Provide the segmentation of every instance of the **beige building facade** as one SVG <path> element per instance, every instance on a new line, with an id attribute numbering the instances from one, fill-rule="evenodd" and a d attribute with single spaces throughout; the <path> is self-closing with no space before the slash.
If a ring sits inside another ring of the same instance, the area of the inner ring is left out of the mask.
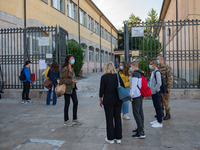
<path id="1" fill-rule="evenodd" d="M 0 0 L 0 28 L 24 28 L 24 14 L 26 13 L 26 27 L 56 26 L 57 25 L 63 28 L 68 31 L 70 40 L 73 40 L 80 44 L 82 48 L 85 52 L 84 64 L 82 68 L 82 73 L 101 72 L 105 62 L 114 61 L 114 49 L 118 47 L 118 31 L 112 23 L 108 19 L 91 0 L 26 0 L 26 11 L 25 11 L 24 6 L 24 0 Z M 102 64 L 99 63 L 102 62 Z"/>
<path id="2" fill-rule="evenodd" d="M 199 53 L 200 33 L 200 0 L 163 0 L 163 3 L 159 19 L 160 22 L 165 22 L 165 34 L 163 34 L 163 29 L 161 25 L 158 31 L 160 41 L 163 45 L 163 38 L 165 38 L 166 59 L 167 63 L 172 67 L 174 76 L 185 80 L 191 84 L 197 84 L 199 81 L 199 70 L 200 66 L 199 59 L 200 61 Z"/>

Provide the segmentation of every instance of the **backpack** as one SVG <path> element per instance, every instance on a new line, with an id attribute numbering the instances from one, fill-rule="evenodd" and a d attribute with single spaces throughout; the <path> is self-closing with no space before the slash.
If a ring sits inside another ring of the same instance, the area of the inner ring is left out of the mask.
<path id="1" fill-rule="evenodd" d="M 21 81 L 24 81 L 26 78 L 24 70 L 24 67 L 21 71 L 20 76 L 19 77 Z"/>
<path id="2" fill-rule="evenodd" d="M 142 85 L 140 89 L 138 85 L 137 84 L 138 89 L 139 89 L 141 94 L 143 97 L 147 97 L 151 96 L 151 90 L 148 86 L 148 84 L 147 80 L 143 74 L 140 75 L 142 75 L 142 79 L 141 83 L 142 81 L 141 85 Z"/>
<path id="3" fill-rule="evenodd" d="M 159 70 L 155 71 L 154 76 L 154 77 L 156 81 L 157 84 L 156 73 L 157 72 L 160 72 L 161 76 L 161 80 L 162 84 L 160 88 L 162 94 L 163 93 L 168 93 L 168 88 L 165 82 L 164 78 Z"/>

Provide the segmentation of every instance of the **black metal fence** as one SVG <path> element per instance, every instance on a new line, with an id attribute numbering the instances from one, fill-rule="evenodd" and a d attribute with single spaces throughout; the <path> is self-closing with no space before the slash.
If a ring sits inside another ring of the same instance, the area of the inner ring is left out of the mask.
<path id="1" fill-rule="evenodd" d="M 4 89 L 13 89 L 22 88 L 22 84 L 19 78 L 20 72 L 23 66 L 25 61 L 29 59 L 32 63 L 30 68 L 31 72 L 31 80 L 32 78 L 31 88 L 36 89 L 40 89 L 44 88 L 44 79 L 42 75 L 43 70 L 38 62 L 52 63 L 54 61 L 58 62 L 59 58 L 59 54 L 66 55 L 66 49 L 59 53 L 59 46 L 58 42 L 59 38 L 59 31 L 57 27 L 32 27 L 24 29 L 20 28 L 6 29 L 0 29 L 0 61 L 2 69 L 4 84 Z M 61 41 L 66 45 L 66 39 Z M 66 36 L 68 37 L 68 33 Z"/>
<path id="2" fill-rule="evenodd" d="M 174 78 L 173 83 L 173 88 L 200 88 L 200 48 L 198 44 L 200 41 L 200 20 L 186 20 L 182 21 L 154 22 L 150 23 L 146 22 L 125 24 L 124 26 L 125 32 L 125 59 L 130 58 L 131 61 L 136 60 L 140 63 L 140 69 L 144 71 L 146 76 L 150 78 L 149 61 L 154 58 L 160 55 L 164 56 L 166 64 L 170 65 L 172 68 Z M 133 50 L 133 56 L 129 57 L 128 50 Z"/>

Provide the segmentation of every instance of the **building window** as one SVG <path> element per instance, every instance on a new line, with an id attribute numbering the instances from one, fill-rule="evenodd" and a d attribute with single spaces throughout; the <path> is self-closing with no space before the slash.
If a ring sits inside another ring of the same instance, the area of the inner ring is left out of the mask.
<path id="1" fill-rule="evenodd" d="M 103 64 L 104 60 L 104 52 L 102 50 L 101 55 L 101 61 Z"/>
<path id="2" fill-rule="evenodd" d="M 112 44 L 114 44 L 114 37 L 112 35 Z"/>
<path id="3" fill-rule="evenodd" d="M 88 29 L 91 29 L 89 30 L 93 31 L 93 20 L 89 15 L 88 18 Z"/>
<path id="4" fill-rule="evenodd" d="M 107 41 L 107 31 L 105 29 L 105 35 L 104 33 L 105 37 L 104 37 Z"/>
<path id="5" fill-rule="evenodd" d="M 85 27 L 86 25 L 86 13 L 82 10 L 80 9 L 79 13 L 80 15 L 80 24 L 84 25 Z"/>
<path id="6" fill-rule="evenodd" d="M 48 3 L 48 0 L 41 0 L 43 1 L 47 3 Z"/>
<path id="7" fill-rule="evenodd" d="M 82 47 L 80 48 L 84 51 L 83 55 L 84 53 L 84 61 L 86 61 L 86 46 L 83 44 L 79 45 Z"/>
<path id="8" fill-rule="evenodd" d="M 108 35 L 108 41 L 111 42 L 111 36 L 109 32 Z"/>
<path id="9" fill-rule="evenodd" d="M 99 25 L 95 20 L 95 33 L 99 35 Z"/>
<path id="10" fill-rule="evenodd" d="M 91 47 L 89 47 L 89 61 L 93 61 L 93 48 Z"/>
<path id="11" fill-rule="evenodd" d="M 104 29 L 105 28 L 101 27 L 101 37 L 104 37 Z"/>
<path id="12" fill-rule="evenodd" d="M 64 7 L 65 5 L 65 0 L 51 0 L 51 6 L 52 6 L 62 12 L 65 13 Z"/>
<path id="13" fill-rule="evenodd" d="M 118 47 L 118 41 L 115 37 L 114 39 L 114 44 L 117 49 Z"/>
<path id="14" fill-rule="evenodd" d="M 105 53 L 105 62 L 108 62 L 108 55 L 109 54 Z"/>
<path id="15" fill-rule="evenodd" d="M 96 49 L 96 62 L 99 62 L 99 51 L 100 50 Z"/>
<path id="16" fill-rule="evenodd" d="M 71 18 L 77 21 L 77 6 L 73 3 L 70 1 L 68 1 L 67 4 L 67 15 Z"/>

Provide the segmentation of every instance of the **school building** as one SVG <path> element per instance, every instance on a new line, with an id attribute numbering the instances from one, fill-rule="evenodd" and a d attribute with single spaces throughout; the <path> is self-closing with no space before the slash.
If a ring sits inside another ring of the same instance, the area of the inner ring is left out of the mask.
<path id="1" fill-rule="evenodd" d="M 85 73 L 97 72 L 102 71 L 105 62 L 114 61 L 114 49 L 118 47 L 118 31 L 115 27 L 109 20 L 94 3 L 92 0 L 0 0 L 0 28 L 24 28 L 25 24 L 27 28 L 30 27 L 53 26 L 59 25 L 63 28 L 68 31 L 70 40 L 73 40 L 80 44 L 85 53 L 84 64 L 82 68 L 82 72 Z M 26 17 L 26 23 L 24 20 Z"/>

